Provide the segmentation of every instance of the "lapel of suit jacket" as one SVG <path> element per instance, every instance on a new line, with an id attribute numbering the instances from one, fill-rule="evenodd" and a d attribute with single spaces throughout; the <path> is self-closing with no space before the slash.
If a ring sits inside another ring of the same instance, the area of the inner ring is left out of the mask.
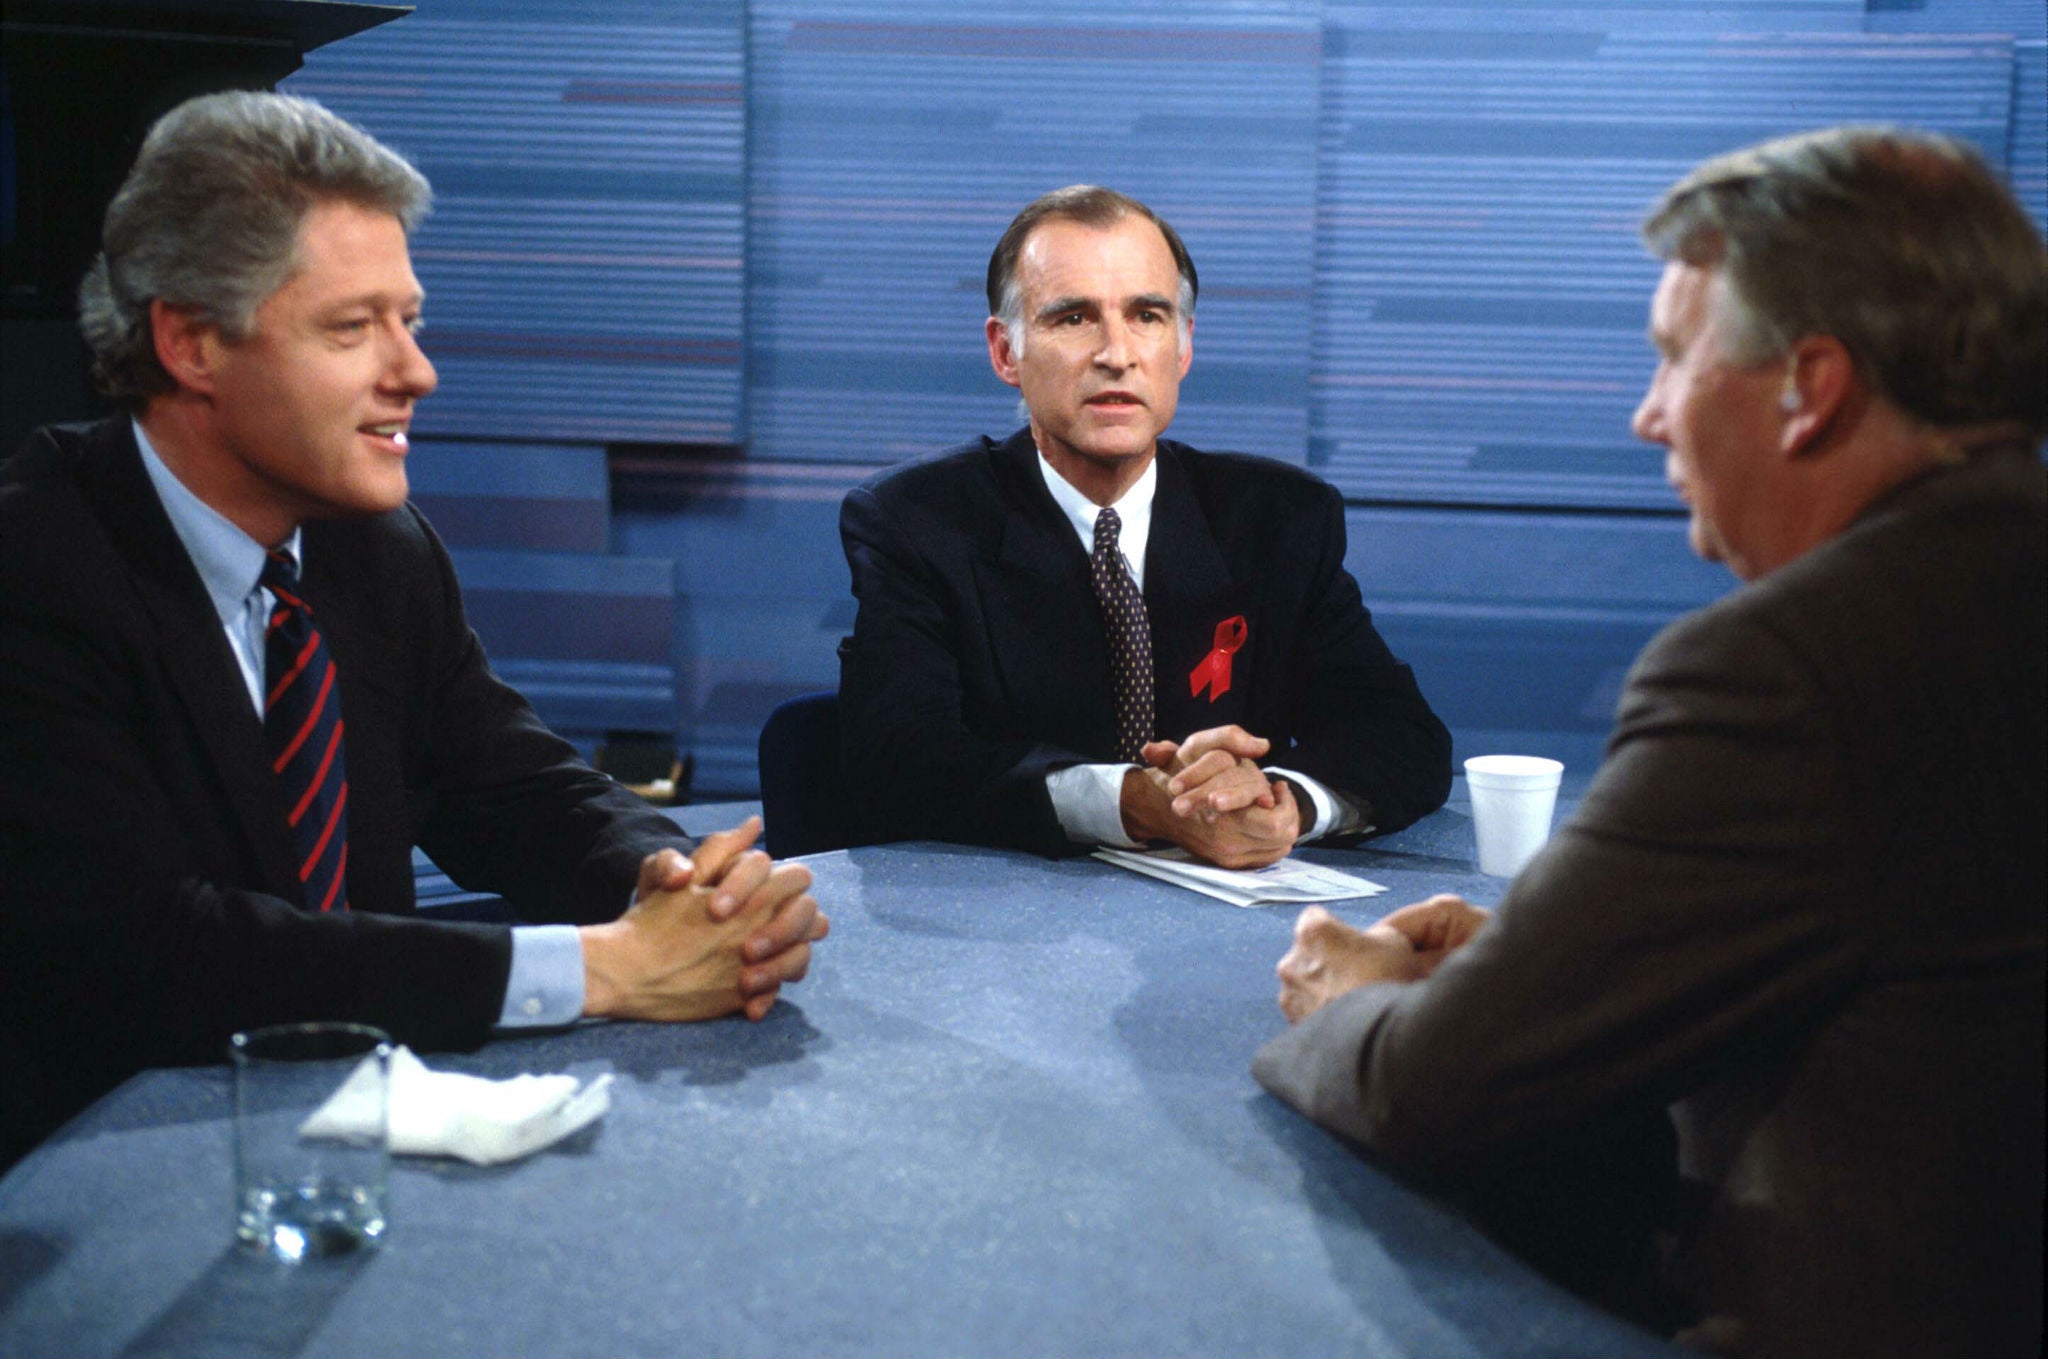
<path id="1" fill-rule="evenodd" d="M 1047 489 L 1037 463 L 1037 450 L 1027 428 L 989 453 L 1002 518 L 1000 535 L 988 564 L 990 592 L 1000 603 L 988 610 L 991 640 L 1011 710 L 1029 716 L 1026 728 L 1043 740 L 1105 759 L 1115 744 L 1115 711 L 1108 683 L 1109 661 L 1086 552 Z"/>
<path id="2" fill-rule="evenodd" d="M 1146 560 L 1145 594 L 1154 648 L 1157 732 L 1161 738 L 1179 740 L 1203 728 L 1243 721 L 1247 698 L 1250 649 L 1259 642 L 1263 629 L 1252 584 L 1235 578 L 1175 444 L 1161 440 L 1157 456 L 1158 474 Z M 1233 685 L 1219 698 L 1207 687 L 1198 698 L 1190 692 L 1190 675 L 1213 650 L 1219 624 L 1238 615 L 1247 619 L 1248 636 L 1233 660 Z"/>
<path id="3" fill-rule="evenodd" d="M 230 799 L 234 813 L 272 890 L 295 898 L 297 878 L 259 721 L 210 597 L 149 480 L 126 416 L 102 422 L 91 431 L 86 462 L 97 485 L 110 538 L 129 562 L 138 597 L 156 625 L 158 658 L 172 692 L 187 709 L 194 730 Z"/>
<path id="4" fill-rule="evenodd" d="M 361 539 L 354 535 L 359 521 L 335 520 L 307 524 L 302 533 L 304 596 L 334 660 L 343 691 L 343 715 L 370 711 L 363 700 L 372 700 L 381 711 L 403 706 L 407 685 L 401 648 L 380 624 L 364 594 Z"/>

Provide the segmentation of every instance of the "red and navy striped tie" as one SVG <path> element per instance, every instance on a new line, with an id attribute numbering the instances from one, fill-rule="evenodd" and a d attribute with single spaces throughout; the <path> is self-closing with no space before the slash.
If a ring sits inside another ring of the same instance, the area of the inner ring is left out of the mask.
<path id="1" fill-rule="evenodd" d="M 297 870 L 307 907 L 323 912 L 348 909 L 345 884 L 347 783 L 343 755 L 343 727 L 336 671 L 323 638 L 299 592 L 297 566 L 287 552 L 271 550 L 259 582 L 276 597 L 266 632 L 267 691 L 264 714 L 265 733 L 299 861 Z"/>

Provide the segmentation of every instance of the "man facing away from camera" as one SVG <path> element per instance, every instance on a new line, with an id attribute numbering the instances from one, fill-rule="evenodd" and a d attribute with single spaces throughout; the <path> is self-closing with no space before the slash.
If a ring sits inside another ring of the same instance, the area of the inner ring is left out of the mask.
<path id="1" fill-rule="evenodd" d="M 428 208 L 428 184 L 406 161 L 314 103 L 273 94 L 229 93 L 191 100 L 157 123 L 106 216 L 103 251 L 82 288 L 81 319 L 101 383 L 126 412 L 90 426 L 44 428 L 0 467 L 0 1055 L 0 1165 L 132 1072 L 154 1065 L 220 1059 L 234 1030 L 300 1020 L 364 1020 L 420 1047 L 474 1047 L 500 1025 L 564 1024 L 585 1015 L 672 1020 L 765 1014 L 826 932 L 804 871 L 751 850 L 754 823 L 694 844 L 663 816 L 580 761 L 486 665 L 443 546 L 407 499 L 407 426 L 437 377 L 415 338 L 424 299 L 409 262 L 408 233 Z M 527 925 L 433 923 L 414 914 L 411 850 L 417 843 L 465 887 L 503 893 Z"/>
<path id="2" fill-rule="evenodd" d="M 1630 674 L 1604 764 L 1576 812 L 1488 914 L 1448 895 L 1407 907 L 1361 932 L 1312 907 L 1279 967 L 1282 1009 L 1295 1026 L 1257 1055 L 1256 1076 L 1291 1105 L 1453 1194 L 1490 1181 L 1533 1147 L 1607 1150 L 1609 1166 L 1661 1158 L 1666 1202 L 1607 1203 L 1613 1228 L 1660 1247 L 1669 1318 L 1688 1342 L 1736 1354 L 2022 1354 L 2041 1346 L 2044 1039 L 2044 719 L 2048 719 L 2048 503 L 2038 445 L 2048 421 L 2048 268 L 2039 231 L 1973 152 L 1948 139 L 1886 130 L 1837 129 L 1776 141 L 1706 163 L 1667 193 L 1644 230 L 1665 266 L 1649 315 L 1659 366 L 1633 421 L 1691 511 L 1691 546 L 1747 583 L 1654 639 Z M 1522 1220 L 1509 1235 L 1540 1253 L 1566 1231 L 1577 1205 L 1565 1201 L 1549 1225 Z M 1612 1263 L 1631 1252 L 1593 1231 L 1579 1243 Z"/>

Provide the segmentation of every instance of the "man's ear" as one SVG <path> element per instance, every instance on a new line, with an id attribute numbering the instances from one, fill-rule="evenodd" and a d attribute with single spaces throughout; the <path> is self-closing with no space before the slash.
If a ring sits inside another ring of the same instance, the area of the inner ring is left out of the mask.
<path id="1" fill-rule="evenodd" d="M 997 317 L 990 315 L 985 324 L 985 332 L 992 368 L 1001 381 L 1013 387 L 1021 387 L 1018 372 L 1018 357 L 1012 349 L 1007 326 Z"/>
<path id="2" fill-rule="evenodd" d="M 1184 380 L 1190 370 L 1193 350 L 1192 337 L 1194 326 L 1194 318 L 1190 315 L 1186 320 L 1181 340 L 1178 368 L 1178 376 Z"/>
<path id="3" fill-rule="evenodd" d="M 180 388 L 209 396 L 213 393 L 221 343 L 218 325 L 200 319 L 196 309 L 171 304 L 159 298 L 151 301 L 149 319 L 157 360 Z"/>
<path id="4" fill-rule="evenodd" d="M 1824 443 L 1827 431 L 1846 415 L 1859 381 L 1853 358 L 1843 343 L 1830 335 L 1808 335 L 1795 342 L 1789 352 L 1785 384 L 1780 398 L 1784 416 L 1779 449 L 1786 457 L 1797 457 L 1815 450 Z"/>

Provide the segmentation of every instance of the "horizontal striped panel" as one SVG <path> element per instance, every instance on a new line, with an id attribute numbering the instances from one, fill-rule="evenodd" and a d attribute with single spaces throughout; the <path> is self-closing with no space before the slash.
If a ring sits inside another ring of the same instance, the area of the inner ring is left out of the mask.
<path id="1" fill-rule="evenodd" d="M 669 735 L 676 730 L 678 710 L 676 678 L 673 669 L 664 665 L 545 660 L 527 657 L 492 657 L 493 671 L 526 698 L 550 729 L 571 738 L 593 738 L 620 731 Z"/>
<path id="2" fill-rule="evenodd" d="M 674 563 L 663 559 L 514 550 L 469 549 L 450 553 L 464 592 L 486 590 L 573 595 L 666 598 L 674 592 Z"/>
<path id="3" fill-rule="evenodd" d="M 2030 41 L 2015 45 L 2014 118 L 2008 165 L 2012 187 L 2041 229 L 2048 233 L 2048 42 Z"/>
<path id="4" fill-rule="evenodd" d="M 620 466 L 620 507 L 613 520 L 614 545 L 622 554 L 675 560 L 677 589 L 694 601 L 730 595 L 787 594 L 846 604 L 846 622 L 852 622 L 849 578 L 838 535 L 839 504 L 854 484 L 876 469 L 870 465 L 843 463 L 767 463 L 752 459 L 727 464 L 670 470 L 649 486 Z M 823 648 L 828 661 L 838 640 L 835 635 Z"/>
<path id="5" fill-rule="evenodd" d="M 449 495 L 415 491 L 413 501 L 449 548 L 528 549 L 548 551 L 604 552 L 608 546 L 609 525 L 601 506 L 586 500 L 559 500 L 529 496 Z"/>
<path id="6" fill-rule="evenodd" d="M 469 621 L 495 663 L 515 658 L 581 664 L 630 664 L 666 668 L 670 666 L 670 600 L 623 595 L 563 595 L 555 591 L 472 590 L 465 597 Z"/>
<path id="7" fill-rule="evenodd" d="M 2006 170 L 2014 191 L 2039 226 L 2048 231 L 2048 6 L 2037 0 L 1867 0 L 1863 26 L 1872 33 L 1987 34 L 2013 38 L 2015 66 Z"/>
<path id="8" fill-rule="evenodd" d="M 1654 516 L 1520 513 L 1352 507 L 1347 512 L 1347 565 L 1358 580 L 1378 631 L 1414 674 L 1432 706 L 1453 730 L 1455 759 L 1502 748 L 1551 755 L 1584 772 L 1596 763 L 1628 670 L 1643 646 L 1675 617 L 1720 597 L 1736 584 L 1728 572 L 1691 554 L 1681 521 Z"/>
<path id="9" fill-rule="evenodd" d="M 1370 32 L 1372 43 L 1400 43 L 1404 34 L 1459 34 L 1473 56 L 1485 56 L 1489 44 L 1504 37 L 1510 41 L 1537 33 L 1592 34 L 1621 30 L 1703 34 L 1751 31 L 1786 32 L 1862 31 L 1867 0 L 1508 0 L 1490 4 L 1383 3 L 1379 0 L 1332 0 L 1321 7 L 1332 30 L 1350 33 Z"/>
<path id="10" fill-rule="evenodd" d="M 1394 12 L 1373 6 L 1334 6 L 1325 66 L 1311 463 L 1354 499 L 1599 508 L 1675 508 L 1656 453 L 1632 441 L 1628 421 L 1654 365 L 1642 335 L 1658 268 L 1636 241 L 1645 208 L 1700 158 L 1775 134 L 1835 122 L 1912 122 L 1962 134 L 2004 164 L 2014 66 L 2009 38 L 1865 34 L 1828 6 L 1831 32 L 1762 32 L 1763 10 L 1731 14 L 1723 31 L 1700 31 L 1698 10 L 1653 26 L 1572 32 L 1555 6 L 1486 6 L 1493 29 L 1476 57 L 1448 8 L 1433 35 L 1404 10 L 1392 42 L 1383 27 Z M 1614 16 L 1593 6 L 1581 18 L 1592 27 Z M 1534 14 L 1545 21 L 1521 33 L 1515 26 Z"/>
<path id="11" fill-rule="evenodd" d="M 451 548 L 508 548 L 602 553 L 610 546 L 609 485 L 604 449 L 596 446 L 414 441 L 407 463 L 412 499 Z"/>
<path id="12" fill-rule="evenodd" d="M 1018 427 L 1014 394 L 990 372 L 983 333 L 986 259 L 1014 212 L 1043 191 L 1074 182 L 1105 183 L 1147 200 L 1182 232 L 1203 276 L 1193 371 L 1184 386 L 1176 434 L 1198 443 L 1244 447 L 1298 461 L 1305 447 L 1319 28 L 1317 6 L 1302 3 L 1149 5 L 1078 18 L 1069 8 L 1040 2 L 971 13 L 941 2 L 850 7 L 818 0 L 773 0 L 752 6 L 748 440 L 756 457 L 884 462 Z"/>
<path id="13" fill-rule="evenodd" d="M 715 596 L 692 601 L 682 645 L 692 661 L 682 720 L 685 740 L 697 759 L 696 786 L 706 794 L 753 794 L 757 789 L 756 752 L 760 728 L 776 706 L 792 697 L 838 687 L 837 641 L 849 631 L 850 614 L 830 602 L 800 595 Z"/>
<path id="14" fill-rule="evenodd" d="M 572 499 L 588 500 L 608 508 L 609 484 L 603 449 L 577 445 L 497 444 L 419 439 L 413 442 L 406 464 L 413 491 L 437 495 L 488 495 L 507 498 Z"/>
<path id="15" fill-rule="evenodd" d="M 413 157 L 437 188 L 436 209 L 414 240 L 415 263 L 429 298 L 425 345 L 441 374 L 441 389 L 420 408 L 423 433 L 470 437 L 733 443 L 739 438 L 742 385 L 745 231 L 745 33 L 738 1 L 574 6 L 542 0 L 440 0 L 430 11 L 313 55 L 284 88 L 320 100 Z"/>
<path id="16" fill-rule="evenodd" d="M 1871 32 L 1982 33 L 2010 35 L 2019 40 L 2041 41 L 2048 36 L 2048 10 L 2037 0 L 1865 0 L 1865 26 Z"/>
<path id="17" fill-rule="evenodd" d="M 469 619 L 496 674 L 522 693 L 551 727 L 566 734 L 598 735 L 615 729 L 670 734 L 678 729 L 680 710 L 674 646 L 676 601 L 673 562 L 587 554 L 459 549 L 451 550 Z"/>
<path id="18" fill-rule="evenodd" d="M 1736 585 L 1726 568 L 1700 560 L 1689 548 L 1684 522 L 1659 516 L 1555 514 L 1469 510 L 1439 510 L 1351 507 L 1346 511 L 1347 566 L 1358 579 L 1367 603 L 1376 611 L 1430 607 L 1465 616 L 1475 609 L 1553 618 L 1594 613 L 1621 618 L 1666 621 L 1718 598 Z"/>

